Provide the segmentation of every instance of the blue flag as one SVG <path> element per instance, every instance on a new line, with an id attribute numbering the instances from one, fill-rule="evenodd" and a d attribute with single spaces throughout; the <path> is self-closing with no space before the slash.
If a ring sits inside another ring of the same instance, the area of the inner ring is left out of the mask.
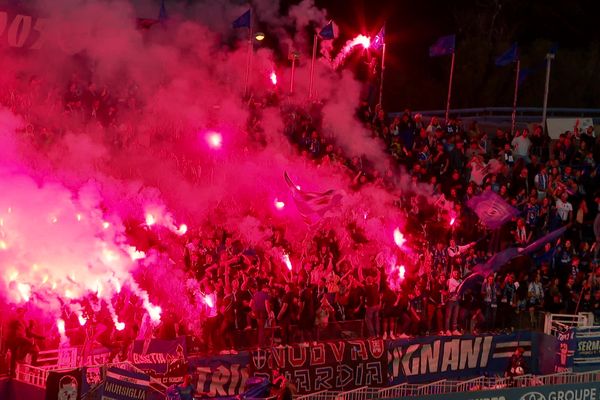
<path id="1" fill-rule="evenodd" d="M 481 285 L 485 276 L 499 271 L 501 267 L 505 265 L 514 259 L 520 256 L 530 255 L 544 246 L 547 242 L 552 242 L 563 236 L 566 230 L 571 226 L 567 225 L 551 232 L 540 238 L 524 248 L 510 247 L 496 254 L 485 263 L 474 266 L 471 274 L 463 281 L 457 291 L 462 294 L 466 289 L 475 287 Z"/>
<path id="2" fill-rule="evenodd" d="M 323 27 L 319 33 L 319 36 L 324 40 L 331 40 L 335 38 L 335 34 L 334 30 L 333 21 L 330 21 L 328 24 Z"/>
<path id="3" fill-rule="evenodd" d="M 519 86 L 522 85 L 522 84 L 527 78 L 529 76 L 535 72 L 535 69 L 529 68 L 523 68 L 519 71 L 518 84 Z"/>
<path id="4" fill-rule="evenodd" d="M 294 183 L 285 171 L 284 176 L 285 180 L 292 193 L 292 197 L 299 212 L 307 223 L 321 218 L 328 212 L 338 209 L 343 198 L 343 192 L 333 189 L 328 190 L 325 192 L 309 192 L 302 190 L 296 185 Z"/>
<path id="5" fill-rule="evenodd" d="M 518 47 L 517 43 L 514 43 L 508 50 L 497 58 L 495 62 L 496 66 L 505 66 L 514 62 L 518 60 Z"/>
<path id="6" fill-rule="evenodd" d="M 481 194 L 470 199 L 467 204 L 477 215 L 486 226 L 491 229 L 496 229 L 501 227 L 506 222 L 518 214 L 518 210 L 507 203 L 504 199 L 494 192 L 489 189 Z"/>
<path id="7" fill-rule="evenodd" d="M 248 10 L 236 19 L 234 20 L 232 24 L 233 28 L 241 28 L 245 27 L 250 28 L 251 24 L 251 9 L 248 9 Z"/>
<path id="8" fill-rule="evenodd" d="M 161 22 L 163 22 L 167 20 L 168 18 L 168 16 L 165 5 L 165 1 L 163 0 L 161 2 L 158 19 Z"/>
<path id="9" fill-rule="evenodd" d="M 385 43 L 385 23 L 373 40 L 372 43 L 371 47 L 375 50 L 380 50 L 383 46 Z"/>
<path id="10" fill-rule="evenodd" d="M 442 56 L 452 54 L 455 50 L 455 43 L 456 35 L 452 35 L 444 36 L 439 38 L 429 49 L 429 56 L 432 57 Z"/>

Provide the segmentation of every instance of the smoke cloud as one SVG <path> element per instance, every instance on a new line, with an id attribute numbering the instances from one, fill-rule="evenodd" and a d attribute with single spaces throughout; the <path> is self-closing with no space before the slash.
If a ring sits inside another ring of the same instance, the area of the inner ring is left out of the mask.
<path id="1" fill-rule="evenodd" d="M 146 30 L 136 29 L 136 17 L 156 18 L 159 3 L 58 0 L 37 2 L 30 8 L 46 18 L 44 47 L 19 54 L 3 48 L 0 64 L 3 70 L 0 117 L 0 256 L 2 292 L 7 303 L 25 304 L 58 317 L 62 303 L 94 293 L 108 301 L 126 285 L 142 300 L 148 313 L 156 315 L 155 304 L 194 314 L 198 306 L 182 297 L 182 304 L 172 305 L 172 294 L 201 290 L 183 271 L 182 250 L 190 231 L 196 233 L 208 225 L 217 225 L 234 232 L 247 246 L 261 246 L 277 226 L 284 226 L 295 255 L 302 254 L 302 241 L 317 228 L 304 225 L 282 176 L 286 170 L 304 190 L 315 191 L 337 188 L 347 192 L 341 207 L 328 215 L 321 224 L 335 229 L 342 238 L 347 236 L 345 225 L 334 221 L 358 220 L 368 238 L 393 249 L 392 232 L 401 218 L 391 208 L 396 196 L 374 185 L 356 193 L 351 188 L 351 179 L 337 167 L 307 162 L 285 136 L 281 108 L 304 102 L 308 87 L 312 40 L 305 28 L 325 25 L 327 11 L 316 8 L 312 0 L 304 0 L 281 16 L 278 1 L 254 1 L 254 15 L 278 40 L 271 49 L 255 44 L 250 82 L 252 100 L 243 99 L 247 56 L 247 29 L 232 30 L 230 22 L 247 9 L 242 5 L 211 1 L 197 2 L 190 6 L 167 3 L 169 19 Z M 349 72 L 332 70 L 329 59 L 317 62 L 315 88 L 322 102 L 324 134 L 332 137 L 348 156 L 367 156 L 382 172 L 385 168 L 383 149 L 354 117 L 362 86 Z M 296 95 L 288 97 L 289 63 L 278 58 L 292 47 L 303 54 L 296 73 Z M 252 103 L 269 97 L 277 89 L 281 103 L 253 111 Z M 214 149 L 205 140 L 207 132 L 219 132 L 223 145 Z M 82 106 L 71 110 L 68 96 L 71 85 Z M 98 109 L 86 93 L 102 97 L 105 109 Z M 275 90 L 268 76 L 275 68 L 281 81 Z M 286 205 L 280 210 L 273 205 L 276 199 Z M 148 245 L 151 236 L 161 246 Z"/>

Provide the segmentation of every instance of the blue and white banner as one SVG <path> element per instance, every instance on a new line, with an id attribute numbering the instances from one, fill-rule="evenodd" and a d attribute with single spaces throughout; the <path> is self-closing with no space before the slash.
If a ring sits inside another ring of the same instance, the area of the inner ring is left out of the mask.
<path id="1" fill-rule="evenodd" d="M 573 366 L 576 371 L 587 370 L 600 369 L 600 327 L 587 327 L 583 328 L 576 328 L 575 333 L 575 342 L 573 360 Z"/>
<path id="2" fill-rule="evenodd" d="M 236 396 L 245 391 L 246 383 L 249 377 L 249 372 L 250 356 L 248 352 L 242 352 L 239 354 L 208 357 L 192 357 L 188 358 L 190 371 L 193 375 L 197 383 L 196 390 L 199 393 L 204 393 L 210 397 Z"/>
<path id="3" fill-rule="evenodd" d="M 174 340 L 170 340 L 152 339 L 147 341 L 139 340 L 135 341 L 133 347 L 133 362 L 139 369 L 151 369 L 158 373 L 166 373 L 174 363 L 180 363 L 186 359 L 186 336 L 181 336 Z"/>
<path id="4" fill-rule="evenodd" d="M 407 382 L 412 383 L 429 382 L 444 379 L 453 379 L 480 376 L 484 374 L 503 374 L 511 356 L 518 346 L 524 348 L 524 355 L 530 366 L 532 351 L 532 332 L 519 332 L 509 335 L 492 335 L 474 336 L 470 335 L 454 336 L 435 336 L 389 341 L 388 346 L 388 366 L 391 385 Z"/>
<path id="5" fill-rule="evenodd" d="M 102 400 L 145 400 L 150 383 L 150 377 L 144 373 L 133 372 L 114 367 L 112 367 L 107 370 L 103 391 Z"/>

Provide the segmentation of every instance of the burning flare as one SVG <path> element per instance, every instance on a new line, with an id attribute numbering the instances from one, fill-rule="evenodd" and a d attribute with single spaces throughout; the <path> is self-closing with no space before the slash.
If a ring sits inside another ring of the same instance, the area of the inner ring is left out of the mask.
<path id="1" fill-rule="evenodd" d="M 398 227 L 394 231 L 394 241 L 396 245 L 400 248 L 405 244 L 407 240 L 405 238 L 403 234 Z"/>

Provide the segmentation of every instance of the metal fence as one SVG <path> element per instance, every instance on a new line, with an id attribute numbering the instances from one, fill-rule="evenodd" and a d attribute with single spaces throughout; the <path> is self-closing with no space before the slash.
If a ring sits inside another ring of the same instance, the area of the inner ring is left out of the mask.
<path id="1" fill-rule="evenodd" d="M 41 388 L 46 388 L 46 383 L 48 376 L 51 371 L 60 371 L 60 369 L 56 367 L 52 368 L 45 368 L 35 367 L 27 364 L 17 363 L 15 380 Z M 122 363 L 108 364 L 101 365 L 106 368 L 113 367 L 117 367 L 132 372 L 144 373 L 145 372 L 128 362 L 120 362 Z M 155 378 L 150 377 L 150 382 L 151 384 L 150 389 L 162 394 L 166 392 L 167 386 Z M 64 370 L 71 370 L 71 368 L 63 369 Z"/>
<path id="2" fill-rule="evenodd" d="M 297 397 L 297 400 L 367 400 L 401 398 L 419 396 L 442 395 L 452 393 L 499 389 L 509 387 L 525 387 L 596 382 L 600 381 L 600 371 L 580 372 L 582 373 L 564 372 L 544 376 L 526 375 L 512 378 L 502 377 L 479 377 L 464 381 L 442 380 L 426 384 L 413 384 L 405 383 L 390 387 L 377 389 L 375 388 L 363 387 L 344 392 L 334 392 L 324 391 Z"/>
<path id="3" fill-rule="evenodd" d="M 554 314 L 546 313 L 544 323 L 544 333 L 549 335 L 556 336 L 560 333 L 564 332 L 568 329 L 574 327 L 589 327 L 594 325 L 594 318 L 592 313 L 579 313 L 575 315 L 569 314 Z"/>

